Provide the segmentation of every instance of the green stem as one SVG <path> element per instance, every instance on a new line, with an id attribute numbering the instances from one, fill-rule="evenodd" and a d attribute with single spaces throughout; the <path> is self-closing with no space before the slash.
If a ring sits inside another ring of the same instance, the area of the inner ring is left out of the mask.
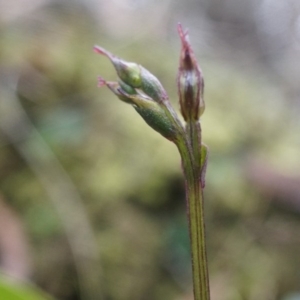
<path id="1" fill-rule="evenodd" d="M 209 300 L 210 297 L 208 271 L 206 251 L 205 236 L 204 208 L 203 193 L 200 182 L 201 170 L 201 127 L 199 122 L 192 120 L 186 124 L 186 129 L 183 128 L 172 107 L 167 104 L 166 103 L 164 108 L 167 115 L 174 120 L 174 124 L 177 130 L 178 134 L 177 140 L 175 142 L 179 150 L 182 160 L 182 164 L 185 177 L 187 214 L 188 214 L 190 240 L 193 278 L 194 300 Z"/>
<path id="2" fill-rule="evenodd" d="M 189 228 L 191 248 L 194 295 L 194 300 L 210 300 L 207 258 L 206 255 L 205 234 L 204 213 L 203 192 L 200 183 L 200 145 L 200 136 L 199 132 L 200 128 L 199 124 L 194 123 L 187 126 L 188 141 L 184 138 L 179 141 L 177 145 L 182 158 L 183 169 L 185 177 L 187 205 L 187 211 L 189 223 Z"/>
<path id="3" fill-rule="evenodd" d="M 201 127 L 199 121 L 195 121 L 191 122 L 186 123 L 186 134 L 190 144 L 191 150 L 192 148 L 193 158 L 193 168 L 196 172 L 200 172 L 201 170 Z"/>

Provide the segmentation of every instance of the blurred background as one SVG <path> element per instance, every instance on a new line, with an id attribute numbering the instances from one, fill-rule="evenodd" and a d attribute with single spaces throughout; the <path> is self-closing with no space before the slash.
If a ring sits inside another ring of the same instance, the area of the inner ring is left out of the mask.
<path id="1" fill-rule="evenodd" d="M 188 234 L 185 212 L 184 185 L 179 156 L 175 146 L 150 129 L 131 107 L 121 102 L 105 88 L 97 88 L 97 75 L 116 81 L 115 71 L 107 59 L 92 52 L 93 45 L 98 44 L 126 60 L 140 63 L 158 77 L 168 92 L 173 105 L 178 109 L 176 83 L 180 44 L 175 25 L 180 21 L 189 30 L 191 42 L 204 73 L 206 111 L 202 118 L 203 139 L 210 149 L 205 196 L 207 242 L 212 300 L 300 300 L 300 100 L 300 2 L 296 0 L 190 0 L 182 1 L 160 0 L 26 0 L 0 0 L 0 259 L 1 273 L 18 281 L 31 282 L 55 298 L 65 300 L 174 300 L 193 300 Z"/>

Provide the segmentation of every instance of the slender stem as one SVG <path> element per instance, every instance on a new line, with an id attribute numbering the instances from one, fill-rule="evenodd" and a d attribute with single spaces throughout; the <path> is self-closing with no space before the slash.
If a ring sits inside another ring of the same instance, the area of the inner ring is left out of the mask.
<path id="1" fill-rule="evenodd" d="M 198 121 L 194 121 L 186 123 L 186 134 L 190 144 L 191 150 L 192 148 L 193 158 L 193 168 L 196 172 L 200 172 L 201 170 L 201 129 L 200 122 Z"/>
<path id="2" fill-rule="evenodd" d="M 189 223 L 189 229 L 191 248 L 192 268 L 193 276 L 194 298 L 196 300 L 210 300 L 209 285 L 206 251 L 205 236 L 203 192 L 200 183 L 200 149 L 199 142 L 200 136 L 199 131 L 201 127 L 196 124 L 189 124 L 192 126 L 187 126 L 187 130 L 188 140 L 182 139 L 177 145 L 182 158 L 183 171 L 185 176 L 187 208 L 187 212 Z"/>
<path id="3" fill-rule="evenodd" d="M 178 133 L 178 138 L 175 142 L 179 150 L 182 160 L 182 164 L 185 177 L 187 214 L 188 215 L 191 252 L 193 278 L 194 300 L 209 300 L 210 298 L 207 259 L 206 253 L 205 234 L 204 211 L 203 193 L 200 182 L 201 172 L 201 127 L 199 121 L 191 120 L 186 123 L 186 128 L 184 129 L 172 107 L 169 103 L 164 103 L 163 107 L 168 117 L 172 119 Z"/>
<path id="4" fill-rule="evenodd" d="M 195 300 L 209 300 L 209 290 L 208 273 L 206 252 L 205 239 L 205 230 L 203 208 L 203 200 L 202 191 L 200 190 L 199 183 L 195 182 L 195 178 L 186 179 L 186 183 L 188 207 L 189 222 L 190 236 L 191 242 L 192 264 L 193 272 L 194 294 Z"/>

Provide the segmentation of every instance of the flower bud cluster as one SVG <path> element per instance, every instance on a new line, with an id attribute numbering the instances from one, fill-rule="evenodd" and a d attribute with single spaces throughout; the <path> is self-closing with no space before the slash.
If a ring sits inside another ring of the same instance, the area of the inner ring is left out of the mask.
<path id="1" fill-rule="evenodd" d="M 132 105 L 147 123 L 154 129 L 170 140 L 175 141 L 178 134 L 177 117 L 175 116 L 169 103 L 168 96 L 162 85 L 155 76 L 142 66 L 132 62 L 128 62 L 114 55 L 100 46 L 94 46 L 94 51 L 107 57 L 112 63 L 116 71 L 119 78 L 119 82 L 108 82 L 99 76 L 98 86 L 106 86 L 121 100 Z M 183 31 L 181 25 L 178 25 L 178 30 L 182 46 L 180 57 L 179 68 L 177 79 L 180 106 L 183 117 L 187 122 L 199 119 L 204 110 L 203 91 L 203 81 L 202 74 L 187 38 L 187 33 Z"/>
<path id="2" fill-rule="evenodd" d="M 166 92 L 157 78 L 146 69 L 139 65 L 131 62 L 127 62 L 115 56 L 99 46 L 94 47 L 95 52 L 102 54 L 109 58 L 113 64 L 117 72 L 119 78 L 119 82 L 112 82 L 106 81 L 101 77 L 98 78 L 98 86 L 103 86 L 105 85 L 121 100 L 132 105 L 145 121 L 148 125 L 168 139 L 172 141 L 176 140 L 176 132 L 173 120 L 166 114 L 164 103 L 168 102 L 168 97 Z"/>

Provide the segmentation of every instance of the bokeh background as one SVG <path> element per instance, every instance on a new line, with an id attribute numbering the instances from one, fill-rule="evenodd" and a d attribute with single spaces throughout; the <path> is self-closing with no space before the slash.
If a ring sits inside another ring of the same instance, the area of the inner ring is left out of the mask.
<path id="1" fill-rule="evenodd" d="M 205 94 L 206 110 L 202 118 L 203 139 L 210 149 L 205 196 L 207 242 L 212 300 L 300 300 L 300 100 L 300 2 L 296 0 L 188 0 L 182 1 L 160 0 L 56 0 L 0 0 L 0 258 L 1 272 L 18 280 L 32 282 L 57 299 L 68 300 L 192 300 L 192 291 L 188 235 L 185 213 L 184 186 L 179 157 L 175 146 L 150 129 L 129 105 L 122 103 L 105 88 L 97 89 L 97 74 L 114 81 L 117 76 L 108 60 L 92 52 L 93 45 L 98 44 L 129 61 L 140 63 L 158 77 L 167 90 L 174 106 L 178 108 L 176 81 L 180 44 L 176 31 L 178 20 L 189 29 L 190 39 L 205 76 Z"/>

